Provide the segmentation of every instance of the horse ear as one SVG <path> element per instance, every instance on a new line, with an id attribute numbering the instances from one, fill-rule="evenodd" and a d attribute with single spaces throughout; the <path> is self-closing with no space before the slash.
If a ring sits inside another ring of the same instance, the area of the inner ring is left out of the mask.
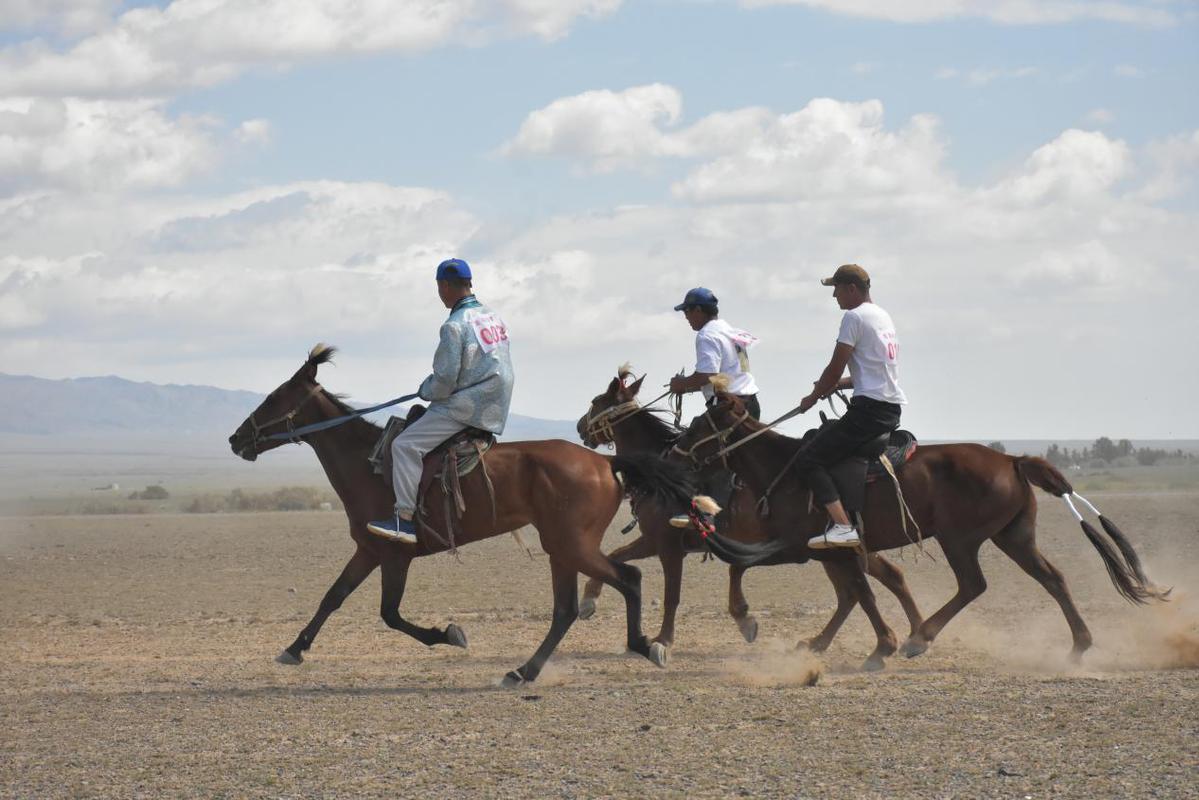
<path id="1" fill-rule="evenodd" d="M 635 381 L 627 387 L 626 392 L 630 398 L 636 397 L 645 378 L 645 374 L 643 376 Z"/>
<path id="2" fill-rule="evenodd" d="M 307 359 L 301 371 L 311 382 L 316 383 L 317 370 L 320 364 L 332 362 L 333 357 L 336 352 L 336 348 L 323 343 L 319 343 L 311 349 Z"/>
<path id="3" fill-rule="evenodd" d="M 614 398 L 623 387 L 620 378 L 613 378 L 607 390 L 607 395 Z"/>

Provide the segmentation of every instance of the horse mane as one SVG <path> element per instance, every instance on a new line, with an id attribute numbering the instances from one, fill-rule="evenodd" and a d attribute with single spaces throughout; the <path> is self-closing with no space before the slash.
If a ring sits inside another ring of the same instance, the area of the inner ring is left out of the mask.
<path id="1" fill-rule="evenodd" d="M 320 342 L 312 347 L 308 355 L 307 363 L 314 366 L 332 362 L 333 357 L 337 352 L 337 347 Z"/>
<path id="2" fill-rule="evenodd" d="M 665 409 L 647 407 L 642 407 L 642 414 L 636 415 L 643 418 L 645 423 L 651 430 L 651 434 L 661 439 L 664 443 L 673 444 L 680 438 L 685 431 L 678 429 L 658 416 L 672 413 Z"/>

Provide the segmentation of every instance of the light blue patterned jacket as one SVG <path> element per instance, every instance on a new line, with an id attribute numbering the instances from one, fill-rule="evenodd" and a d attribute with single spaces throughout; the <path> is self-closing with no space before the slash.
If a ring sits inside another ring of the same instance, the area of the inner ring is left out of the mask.
<path id="1" fill-rule="evenodd" d="M 445 415 L 461 424 L 486 430 L 498 435 L 503 432 L 508 416 L 514 379 L 506 327 L 498 315 L 469 295 L 456 303 L 440 330 L 440 341 L 434 357 L 432 374 L 423 381 L 419 390 L 420 398 L 429 401 L 428 411 Z"/>

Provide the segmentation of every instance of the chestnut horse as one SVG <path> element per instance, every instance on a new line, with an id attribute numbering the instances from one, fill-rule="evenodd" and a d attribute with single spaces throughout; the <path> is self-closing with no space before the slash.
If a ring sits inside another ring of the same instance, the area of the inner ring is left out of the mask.
<path id="1" fill-rule="evenodd" d="M 1073 492 L 1070 482 L 1044 458 L 1006 455 L 981 445 L 964 443 L 920 446 L 897 476 L 914 525 L 904 523 L 904 514 L 889 479 L 869 485 L 865 496 L 863 542 L 871 552 L 913 545 L 918 535 L 937 539 L 956 578 L 959 590 L 945 605 L 921 624 L 901 648 L 908 658 L 924 652 L 948 622 L 987 587 L 977 556 L 983 542 L 990 540 L 1049 592 L 1061 607 L 1073 636 L 1072 657 L 1077 661 L 1092 644 L 1092 636 L 1071 597 L 1063 576 L 1037 548 L 1035 539 L 1036 499 L 1031 487 L 1036 486 L 1065 501 L 1100 556 L 1118 593 L 1133 603 L 1167 599 L 1170 590 L 1157 588 L 1146 576 L 1132 544 L 1108 518 L 1098 515 L 1109 541 L 1078 514 L 1073 497 L 1098 514 L 1098 509 Z M 789 549 L 806 549 L 806 537 L 821 530 L 825 522 L 823 509 L 808 507 L 808 487 L 796 476 L 787 475 L 772 494 L 772 523 L 791 535 L 756 545 L 742 544 L 713 533 L 707 538 L 715 555 L 731 563 L 747 566 L 777 558 Z M 679 451 L 692 450 L 692 458 L 708 460 L 766 426 L 749 418 L 741 402 L 731 395 L 719 394 L 717 403 L 692 421 L 677 445 Z M 758 493 L 779 475 L 797 448 L 798 441 L 769 430 L 724 455 L 741 480 Z M 677 476 L 655 475 L 652 468 L 636 472 L 625 469 L 625 487 L 635 491 L 673 492 L 678 504 L 690 501 L 677 485 Z M 659 462 L 668 473 L 675 469 L 670 462 Z"/>
<path id="2" fill-rule="evenodd" d="M 604 392 L 592 399 L 589 409 L 579 420 L 576 428 L 584 445 L 594 448 L 602 444 L 613 444 L 618 455 L 641 453 L 663 454 L 673 446 L 681 433 L 654 415 L 652 409 L 639 405 L 636 399 L 645 376 L 630 383 L 631 374 L 623 366 Z M 624 561 L 657 555 L 663 566 L 665 589 L 662 628 L 655 640 L 668 646 L 673 642 L 675 615 L 679 601 L 684 551 L 682 532 L 666 523 L 671 514 L 642 502 L 636 510 L 642 536 L 608 554 L 615 559 Z M 858 600 L 853 583 L 846 581 L 841 566 L 829 563 L 830 551 L 810 553 L 812 558 L 820 559 L 837 594 L 837 607 L 827 626 L 806 645 L 816 653 L 825 650 Z M 729 504 L 731 537 L 743 542 L 762 542 L 769 536 L 756 509 L 757 497 L 747 486 L 737 489 Z M 900 569 L 876 553 L 866 557 L 866 571 L 895 594 L 907 615 L 913 634 L 923 621 Z M 750 614 L 741 585 L 746 566 L 729 566 L 729 612 L 747 641 L 754 641 L 759 626 Z M 580 606 L 580 620 L 592 615 L 602 584 L 595 580 L 587 581 Z M 808 559 L 791 550 L 772 563 L 801 563 Z M 884 666 L 879 658 L 866 664 L 872 669 Z"/>
<path id="3" fill-rule="evenodd" d="M 648 641 L 641 631 L 640 570 L 605 557 L 600 548 L 601 539 L 619 507 L 623 493 L 607 458 L 563 440 L 497 443 L 485 455 L 484 462 L 494 488 L 494 519 L 485 477 L 479 468 L 461 479 L 468 508 L 457 525 L 457 544 L 466 544 L 530 525 L 536 528 L 550 564 L 554 603 L 550 632 L 527 663 L 505 674 L 503 686 L 516 686 L 534 680 L 577 616 L 577 577 L 579 572 L 613 586 L 627 602 L 627 648 L 664 667 L 667 652 L 662 646 Z M 466 647 L 466 635 L 455 623 L 443 629 L 421 627 L 404 619 L 399 611 L 411 559 L 444 551 L 448 546 L 425 534 L 416 545 L 395 544 L 367 532 L 366 522 L 393 514 L 394 496 L 389 480 L 373 473 L 367 458 L 383 430 L 358 416 L 318 432 L 303 433 L 304 427 L 354 413 L 316 381 L 318 366 L 330 361 L 336 349 L 317 344 L 297 373 L 273 391 L 228 439 L 234 453 L 249 460 L 292 439 L 311 445 L 345 509 L 356 550 L 324 597 L 314 617 L 276 661 L 298 665 L 326 620 L 377 566 L 382 570 L 381 616 L 387 625 L 429 646 L 443 644 Z M 439 482 L 435 481 L 426 498 L 429 523 L 437 530 L 448 531 Z"/>

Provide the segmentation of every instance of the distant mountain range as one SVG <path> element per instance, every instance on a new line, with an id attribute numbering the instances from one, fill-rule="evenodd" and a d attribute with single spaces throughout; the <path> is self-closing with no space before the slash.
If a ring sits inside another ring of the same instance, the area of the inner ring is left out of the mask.
<path id="1" fill-rule="evenodd" d="M 66 435 L 93 438 L 121 434 L 171 434 L 192 437 L 227 437 L 263 399 L 264 394 L 196 385 L 164 385 L 132 381 L 114 376 L 76 378 L 56 380 L 0 373 L 0 433 L 54 437 Z M 511 414 L 503 438 L 507 440 L 560 438 L 575 439 L 574 422 L 550 420 Z M 378 422 L 384 421 L 395 409 L 387 409 L 371 417 Z"/>

